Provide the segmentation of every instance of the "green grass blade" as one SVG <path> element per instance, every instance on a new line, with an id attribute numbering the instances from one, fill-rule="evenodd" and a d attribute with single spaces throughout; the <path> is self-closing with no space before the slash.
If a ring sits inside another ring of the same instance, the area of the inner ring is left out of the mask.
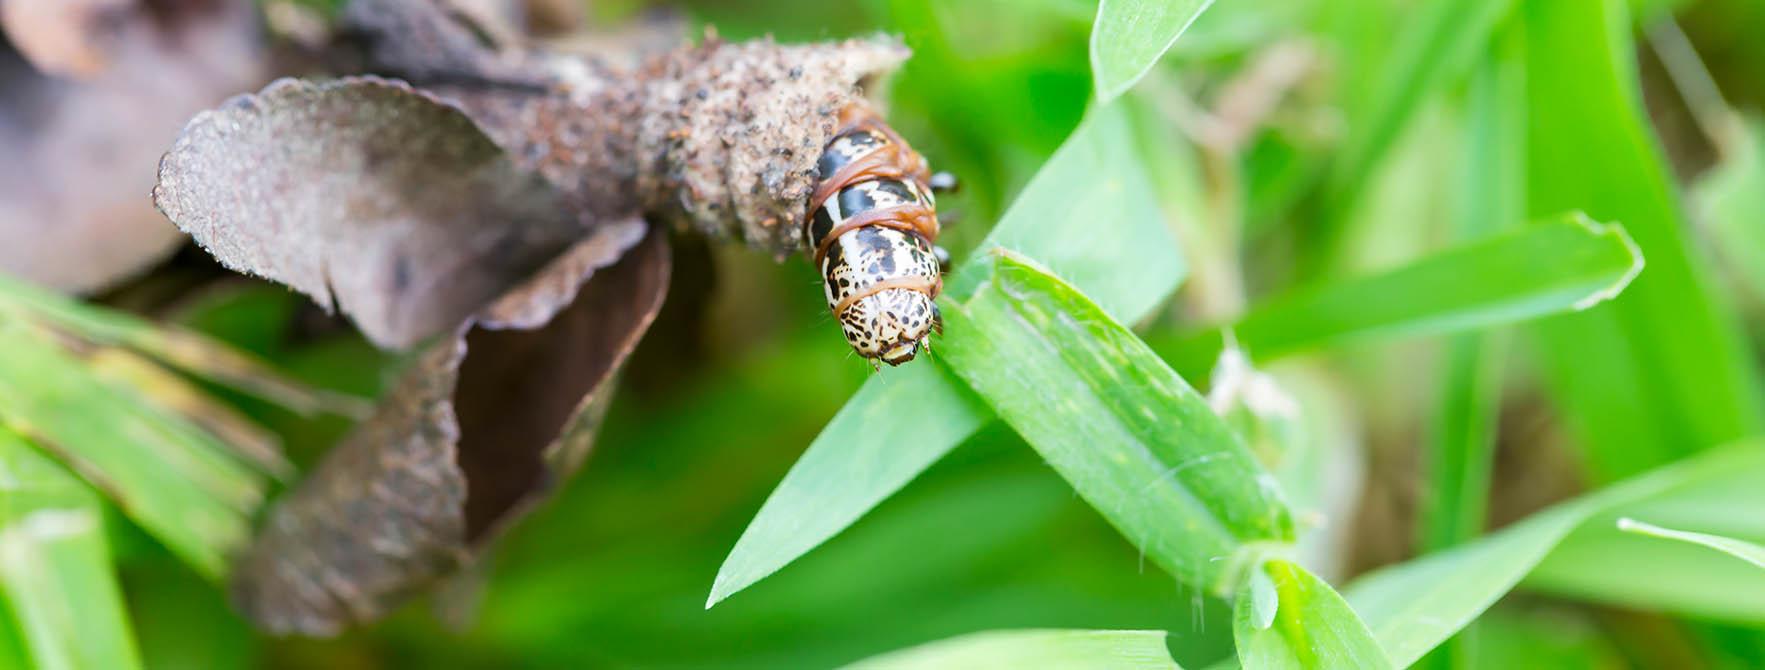
<path id="1" fill-rule="evenodd" d="M 707 607 L 767 576 L 844 529 L 993 419 L 992 412 L 941 366 L 917 364 L 887 371 L 866 383 L 810 446 L 764 504 L 729 554 L 713 583 Z M 1135 152 L 1137 146 L 1125 100 L 1095 110 L 1039 172 L 981 247 L 1004 247 L 1032 256 L 1056 269 L 1116 317 L 1129 323 L 1145 316 L 1176 287 L 1186 270 Z M 978 266 L 972 260 L 959 266 L 947 282 L 947 294 L 962 297 L 974 288 Z"/>
<path id="2" fill-rule="evenodd" d="M 1278 604 L 1272 620 L 1266 626 L 1259 619 L 1253 589 L 1245 589 L 1239 594 L 1235 608 L 1233 632 L 1241 667 L 1261 669 L 1391 668 L 1392 664 L 1355 611 L 1325 582 L 1291 562 L 1276 560 L 1257 568 L 1271 578 Z"/>
<path id="3" fill-rule="evenodd" d="M 1590 307 L 1619 294 L 1642 269 L 1643 259 L 1622 226 L 1596 223 L 1578 214 L 1568 214 L 1522 230 L 1449 249 L 1397 269 L 1368 277 L 1340 281 L 1270 299 L 1253 307 L 1248 315 L 1229 328 L 1241 346 L 1259 361 L 1324 345 L 1362 339 L 1459 332 Z M 1211 331 L 1180 341 L 1161 341 L 1160 352 L 1177 359 L 1210 361 L 1217 357 L 1223 331 Z"/>
<path id="4" fill-rule="evenodd" d="M 1547 384 L 1581 441 L 1596 479 L 1608 480 L 1640 472 L 1704 446 L 1720 444 L 1765 430 L 1756 361 L 1745 349 L 1737 322 L 1704 274 L 1705 262 L 1691 246 L 1668 170 L 1648 130 L 1638 94 L 1629 23 L 1623 0 L 1564 0 L 1523 4 L 1528 58 L 1528 207 L 1533 216 L 1579 209 L 1600 220 L 1621 221 L 1649 261 L 1649 269 L 1612 305 L 1583 314 L 1553 319 L 1536 327 Z"/>
<path id="5" fill-rule="evenodd" d="M 38 453 L 17 434 L 0 429 L 0 606 L 10 611 L 0 621 L 16 624 L 22 655 L 31 659 L 31 666 L 45 670 L 126 669 L 141 667 L 103 533 L 100 501 L 93 491 L 56 463 Z"/>
<path id="6" fill-rule="evenodd" d="M 1207 403 L 1133 334 L 1068 284 L 1008 252 L 995 252 L 994 273 L 967 302 L 945 301 L 946 336 L 938 351 L 943 362 L 991 405 L 1082 496 L 1153 562 L 1188 583 L 1224 594 L 1236 587 L 1249 548 L 1292 541 L 1292 524 L 1273 478 L 1264 471 L 1228 425 L 1214 413 Z"/>
<path id="7" fill-rule="evenodd" d="M 324 410 L 344 413 L 366 411 L 360 400 L 323 395 L 286 378 L 268 364 L 221 342 L 190 331 L 160 326 L 130 314 L 83 303 L 0 274 L 0 307 L 10 312 L 28 315 L 95 343 L 128 347 L 181 370 L 237 389 L 301 412 Z"/>
<path id="8" fill-rule="evenodd" d="M 1623 516 L 1617 522 L 1617 528 L 1621 531 L 1663 539 L 1674 540 L 1695 544 L 1726 553 L 1761 568 L 1765 568 L 1765 546 L 1746 541 L 1714 534 L 1693 532 L 1669 529 L 1642 522 Z"/>
<path id="9" fill-rule="evenodd" d="M 1377 571 L 1352 583 L 1344 593 L 1396 665 L 1407 666 L 1464 627 L 1540 565 L 1548 554 L 1554 564 L 1563 551 L 1575 551 L 1578 540 L 1565 538 L 1595 515 L 1637 513 L 1648 505 L 1670 504 L 1723 482 L 1756 482 L 1765 475 L 1765 442 L 1753 441 L 1714 450 L 1554 507 L 1472 543 Z M 1576 560 L 1563 562 L 1565 572 L 1584 572 L 1618 557 L 1608 551 L 1595 557 L 1581 552 Z M 1647 568 L 1650 579 L 1638 579 L 1638 566 L 1626 564 L 1613 572 L 1632 582 L 1650 582 L 1670 571 L 1656 563 Z M 1736 600 L 1753 597 L 1757 589 L 1737 590 Z M 1608 531 L 1611 526 L 1592 524 Z"/>
<path id="10" fill-rule="evenodd" d="M 932 363 L 898 368 L 865 384 L 846 404 L 793 467 L 763 505 L 720 568 L 712 586 L 707 607 L 769 575 L 846 528 L 991 420 L 991 411 L 946 370 Z"/>
<path id="11" fill-rule="evenodd" d="M 1212 4 L 1213 0 L 1101 0 L 1089 42 L 1089 51 L 1097 97 L 1100 104 L 1106 104 L 1129 89 L 1155 65 L 1160 58 L 1203 11 Z"/>
<path id="12" fill-rule="evenodd" d="M 1477 56 L 1487 47 L 1498 24 L 1512 12 L 1513 0 L 1446 0 L 1416 4 L 1415 14 L 1397 33 L 1397 43 L 1385 60 L 1385 69 L 1379 73 L 1365 117 L 1349 123 L 1349 134 L 1331 169 L 1325 197 L 1326 243 L 1333 244 L 1362 189 L 1421 106 L 1421 101 L 1470 72 Z"/>
<path id="13" fill-rule="evenodd" d="M 1172 659 L 1166 645 L 1167 632 L 1161 631 L 1139 631 L 1030 629 L 980 632 L 930 643 L 878 656 L 847 666 L 849 670 L 962 670 L 987 667 L 1032 670 L 1052 670 L 1061 669 L 1182 670 Z"/>
<path id="14" fill-rule="evenodd" d="M 1470 243 L 1387 273 L 1295 293 L 1260 304 L 1233 328 L 1241 343 L 1254 357 L 1273 356 L 1320 344 L 1347 341 L 1357 337 L 1411 335 L 1448 332 L 1513 322 L 1562 311 L 1585 309 L 1619 294 L 1642 269 L 1643 259 L 1622 226 L 1599 224 L 1579 214 L 1568 214 L 1521 232 Z"/>
<path id="15" fill-rule="evenodd" d="M 1438 402 L 1423 449 L 1426 484 L 1420 509 L 1419 547 L 1423 552 L 1439 550 L 1471 540 L 1483 532 L 1495 442 L 1495 431 L 1501 400 L 1505 336 L 1496 332 L 1457 335 L 1447 345 Z M 1479 66 L 1473 78 L 1468 109 L 1463 186 L 1456 208 L 1454 237 L 1460 240 L 1475 239 L 1510 228 L 1524 220 L 1525 202 L 1525 113 L 1524 62 L 1517 30 L 1505 30 L 1498 36 L 1496 49 Z"/>
<path id="16" fill-rule="evenodd" d="M 1438 551 L 1473 539 L 1482 533 L 1486 514 L 1489 481 L 1494 457 L 1496 420 L 1500 409 L 1501 367 L 1505 346 L 1504 337 L 1476 334 L 1459 336 L 1448 344 L 1440 385 L 1441 397 L 1424 450 L 1428 478 L 1420 511 L 1419 548 L 1424 552 Z"/>
<path id="17" fill-rule="evenodd" d="M 1557 609 L 1524 610 L 1519 608 L 1505 609 L 1497 608 L 1479 619 L 1475 628 L 1468 630 L 1476 637 L 1466 645 L 1466 653 L 1454 659 L 1461 668 L 1618 668 L 1627 667 L 1613 640 L 1584 615 Z"/>
<path id="18" fill-rule="evenodd" d="M 1696 544 L 1662 541 L 1658 538 L 1620 530 L 1616 523 L 1623 517 L 1645 519 L 1665 527 L 1724 537 L 1755 544 L 1765 544 L 1765 519 L 1757 511 L 1765 508 L 1765 490 L 1757 485 L 1765 475 L 1761 467 L 1740 465 L 1702 481 L 1698 486 L 1665 499 L 1647 501 L 1610 510 L 1574 531 L 1525 581 L 1526 588 L 1628 608 L 1671 612 L 1697 618 L 1729 621 L 1755 628 L 1765 623 L 1765 583 L 1757 566 Z"/>
<path id="19" fill-rule="evenodd" d="M 249 536 L 249 516 L 264 496 L 265 479 L 228 454 L 226 446 L 181 417 L 156 409 L 134 390 L 97 378 L 87 363 L 64 350 L 54 334 L 17 318 L 0 319 L 0 423 L 54 454 L 94 486 L 115 500 L 124 512 L 199 571 L 214 578 L 222 573 L 226 556 Z"/>

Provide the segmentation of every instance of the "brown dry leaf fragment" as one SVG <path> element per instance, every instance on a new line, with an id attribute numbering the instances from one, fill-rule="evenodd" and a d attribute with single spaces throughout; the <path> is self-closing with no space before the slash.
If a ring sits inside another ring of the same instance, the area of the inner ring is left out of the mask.
<path id="1" fill-rule="evenodd" d="M 137 0 L 59 0 L 55 2 L 15 0 L 0 4 L 0 25 L 6 37 L 35 68 L 47 74 L 80 78 L 94 77 L 110 66 L 110 55 L 107 43 L 116 38 L 120 27 L 137 9 Z"/>
<path id="2" fill-rule="evenodd" d="M 517 291 L 540 303 L 563 299 L 555 304 L 561 309 L 543 326 L 534 330 L 476 329 L 467 338 L 470 354 L 463 364 L 456 406 L 462 431 L 458 457 L 470 487 L 466 507 L 468 541 L 481 543 L 522 510 L 523 502 L 548 489 L 553 480 L 574 471 L 594 437 L 608 394 L 602 393 L 618 366 L 627 358 L 659 310 L 667 288 L 672 263 L 664 235 L 657 231 L 612 267 L 599 271 L 575 296 L 556 294 L 535 283 Z M 560 274 L 582 276 L 584 268 L 571 253 L 551 269 Z"/>
<path id="3" fill-rule="evenodd" d="M 514 28 L 521 8 L 502 0 L 352 0 L 339 18 L 350 38 L 365 47 L 372 72 L 404 78 L 425 87 L 444 83 L 491 84 L 543 89 L 546 77 L 530 67 L 529 53 L 508 46 L 519 37 Z"/>
<path id="4" fill-rule="evenodd" d="M 535 330 L 491 330 L 479 328 L 436 344 L 422 354 L 375 416 L 337 447 L 288 499 L 279 503 L 234 575 L 234 598 L 242 610 L 270 632 L 324 635 L 380 617 L 406 598 L 463 567 L 487 541 L 578 465 L 594 435 L 616 370 L 648 327 L 666 290 L 671 261 L 662 234 L 654 232 L 611 267 L 585 267 L 584 258 L 606 258 L 605 251 L 583 247 L 611 244 L 611 240 L 586 241 L 498 303 L 519 314 L 556 314 L 547 324 Z M 576 278 L 580 291 L 555 291 L 562 278 Z"/>
<path id="5" fill-rule="evenodd" d="M 463 504 L 466 484 L 454 461 L 458 429 L 451 402 L 458 367 L 466 346 L 460 338 L 446 338 L 421 354 L 372 417 L 329 453 L 292 494 L 275 505 L 243 561 L 234 567 L 234 600 L 243 612 L 264 628 L 279 633 L 335 634 L 347 623 L 379 618 L 394 604 L 436 577 L 449 573 L 465 560 Z"/>
<path id="6" fill-rule="evenodd" d="M 189 116 L 242 89 L 263 83 L 267 59 L 249 0 L 204 0 L 197 2 L 112 3 L 101 0 L 8 0 L 0 3 L 7 35 L 46 71 L 38 71 L 0 43 L 0 165 L 0 270 L 56 289 L 79 292 L 99 290 L 138 273 L 165 257 L 185 239 L 143 197 L 153 184 L 153 164 Z M 28 46 L 41 38 L 59 42 L 57 48 Z M 44 72 L 79 75 L 76 81 Z M 46 12 L 48 19 L 20 18 Z"/>
<path id="7" fill-rule="evenodd" d="M 366 76 L 324 83 L 285 79 L 194 118 L 162 161 L 153 199 L 163 212 L 228 267 L 284 283 L 350 315 L 370 340 L 383 347 L 401 348 L 454 328 L 509 287 L 525 279 L 576 242 L 597 233 L 595 222 L 572 207 L 543 179 L 519 169 L 461 110 L 401 83 Z"/>

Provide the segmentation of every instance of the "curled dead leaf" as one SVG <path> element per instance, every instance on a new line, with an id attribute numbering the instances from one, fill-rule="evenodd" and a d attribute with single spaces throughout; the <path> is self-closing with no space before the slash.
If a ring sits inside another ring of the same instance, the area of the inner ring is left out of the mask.
<path id="1" fill-rule="evenodd" d="M 384 347 L 405 347 L 457 326 L 513 284 L 523 280 L 579 240 L 600 234 L 598 223 L 571 207 L 544 179 L 521 170 L 459 109 L 401 83 L 366 76 L 324 83 L 284 80 L 196 117 L 162 161 L 154 199 L 162 211 L 228 267 L 284 283 L 351 316 L 369 339 Z"/>
<path id="2" fill-rule="evenodd" d="M 491 329 L 468 326 L 424 351 L 373 416 L 325 458 L 293 494 L 278 504 L 234 575 L 234 598 L 242 610 L 266 629 L 279 633 L 333 634 L 348 625 L 377 619 L 408 597 L 467 565 L 480 548 L 579 465 L 595 434 L 617 370 L 654 318 L 666 289 L 671 262 L 663 235 L 654 232 L 610 267 L 585 267 L 584 258 L 605 258 L 604 250 L 582 249 L 608 241 L 588 240 L 499 301 L 501 307 L 528 300 L 516 313 L 554 315 L 533 329 Z M 572 278 L 579 291 L 559 292 L 551 288 Z"/>
<path id="3" fill-rule="evenodd" d="M 108 67 L 111 61 L 106 42 L 114 38 L 118 27 L 138 8 L 136 0 L 64 0 L 60 2 L 0 2 L 0 29 L 4 29 L 5 36 L 34 67 L 47 74 L 79 78 L 94 77 Z"/>
<path id="4" fill-rule="evenodd" d="M 907 55 L 898 41 L 884 38 L 801 46 L 709 40 L 630 67 L 510 41 L 438 3 L 355 0 L 344 13 L 344 27 L 372 72 L 408 77 L 410 84 L 369 76 L 324 83 L 284 81 L 195 118 L 162 163 L 156 204 L 229 267 L 278 280 L 346 313 L 381 347 L 408 347 L 436 335 L 378 411 L 281 502 L 234 574 L 234 598 L 248 615 L 270 631 L 326 634 L 379 617 L 406 597 L 457 571 L 584 458 L 617 371 L 653 318 L 666 291 L 671 260 L 661 231 L 644 221 L 675 223 L 783 256 L 794 251 L 820 148 L 836 130 L 837 114 Z"/>
<path id="5" fill-rule="evenodd" d="M 23 59 L 0 43 L 0 154 L 7 158 L 0 162 L 0 270 L 59 290 L 83 292 L 105 288 L 156 263 L 182 243 L 183 236 L 156 213 L 143 196 L 153 185 L 153 163 L 190 115 L 239 90 L 263 83 L 267 59 L 249 0 L 209 0 L 171 3 L 128 0 L 0 1 L 0 25 Z"/>
<path id="6" fill-rule="evenodd" d="M 730 44 L 715 37 L 644 59 L 609 55 L 605 43 L 552 41 L 549 45 L 509 43 L 463 13 L 444 11 L 438 4 L 377 0 L 354 0 L 343 20 L 366 45 L 368 71 L 393 74 L 462 107 L 520 166 L 542 173 L 580 205 L 603 217 L 639 209 L 658 222 L 683 225 L 716 238 L 741 240 L 778 258 L 801 250 L 799 227 L 815 180 L 814 168 L 822 148 L 835 131 L 842 108 L 871 94 L 876 84 L 910 54 L 898 39 L 881 37 L 787 46 L 768 39 Z M 654 50 L 657 37 L 673 35 L 674 24 L 661 17 L 629 34 L 634 38 L 621 46 L 633 52 Z"/>

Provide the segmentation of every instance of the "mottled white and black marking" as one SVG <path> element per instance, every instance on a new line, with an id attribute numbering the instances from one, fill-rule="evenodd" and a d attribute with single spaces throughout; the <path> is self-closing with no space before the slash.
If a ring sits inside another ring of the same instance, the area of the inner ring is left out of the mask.
<path id="1" fill-rule="evenodd" d="M 934 329 L 941 329 L 941 320 L 934 301 L 941 285 L 940 265 L 931 240 L 907 225 L 888 225 L 888 221 L 846 229 L 829 243 L 828 236 L 854 217 L 870 212 L 906 207 L 929 213 L 936 205 L 929 189 L 911 177 L 903 179 L 878 177 L 843 185 L 815 209 L 805 230 L 805 240 L 812 255 L 826 247 L 818 259 L 828 305 L 834 311 L 849 344 L 860 355 L 896 366 L 913 359 Z M 847 165 L 890 144 L 887 135 L 861 127 L 832 140 L 817 165 L 821 178 L 831 178 Z"/>

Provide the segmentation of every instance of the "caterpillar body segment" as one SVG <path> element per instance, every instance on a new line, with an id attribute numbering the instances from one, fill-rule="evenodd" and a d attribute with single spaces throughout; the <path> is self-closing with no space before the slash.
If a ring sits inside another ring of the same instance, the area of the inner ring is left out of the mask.
<path id="1" fill-rule="evenodd" d="M 930 173 L 925 161 L 867 109 L 855 105 L 846 115 L 846 123 L 825 148 L 817 164 L 818 179 L 804 227 L 804 243 L 823 279 L 826 300 L 848 343 L 859 355 L 894 366 L 912 360 L 943 325 L 935 301 L 942 289 L 942 252 L 933 245 L 940 231 Z"/>

